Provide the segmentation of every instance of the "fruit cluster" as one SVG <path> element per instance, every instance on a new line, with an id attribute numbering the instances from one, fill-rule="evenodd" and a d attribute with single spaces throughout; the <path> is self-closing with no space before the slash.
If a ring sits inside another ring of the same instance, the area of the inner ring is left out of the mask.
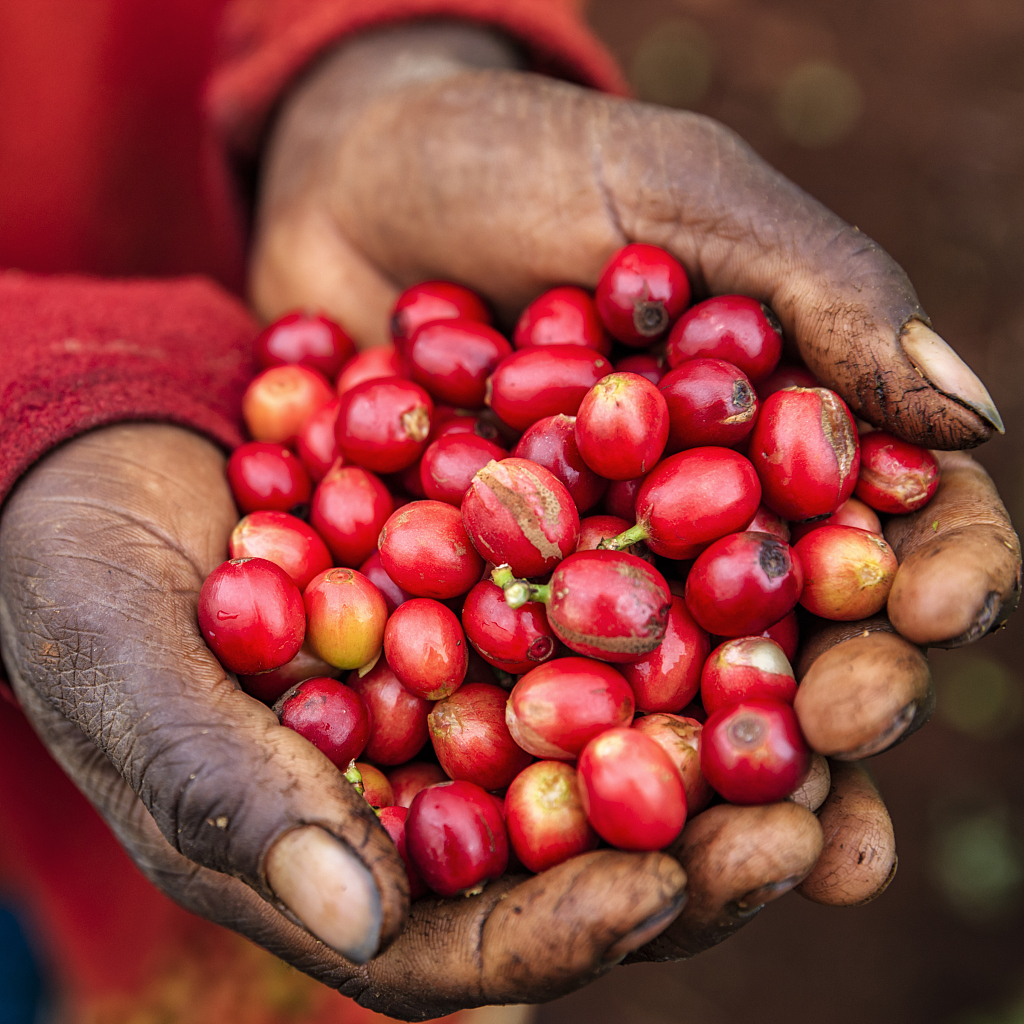
<path id="1" fill-rule="evenodd" d="M 794 710 L 798 604 L 810 615 L 854 621 L 882 610 L 898 566 L 876 515 L 912 512 L 928 502 L 939 482 L 932 454 L 877 430 L 862 434 L 844 402 L 800 365 L 780 365 L 783 333 L 771 310 L 750 297 L 721 295 L 692 306 L 684 268 L 662 249 L 634 243 L 612 256 L 593 295 L 577 287 L 555 287 L 523 311 L 509 344 L 479 297 L 457 284 L 427 281 L 401 294 L 392 319 L 393 347 L 356 353 L 345 332 L 324 317 L 293 313 L 267 328 L 256 342 L 261 371 L 244 394 L 243 412 L 253 440 L 231 454 L 227 477 L 244 516 L 230 538 L 230 557 L 205 581 L 198 604 L 201 633 L 226 669 L 344 772 L 375 808 L 407 864 L 412 892 L 463 893 L 505 872 L 511 854 L 537 872 L 605 842 L 630 851 L 663 849 L 714 798 L 745 804 L 795 799 L 815 810 L 829 789 L 827 762 L 808 748 Z M 430 741 L 434 757 L 414 760 Z"/>

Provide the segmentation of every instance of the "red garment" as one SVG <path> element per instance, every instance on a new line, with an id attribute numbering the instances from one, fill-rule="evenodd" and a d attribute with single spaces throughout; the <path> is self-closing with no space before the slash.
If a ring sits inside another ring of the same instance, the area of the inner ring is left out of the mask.
<path id="1" fill-rule="evenodd" d="M 229 447 L 240 440 L 239 397 L 252 371 L 250 345 L 256 325 L 235 297 L 243 282 L 243 212 L 229 170 L 229 150 L 252 156 L 276 99 L 308 62 L 348 33 L 414 17 L 455 18 L 499 26 L 520 39 L 540 70 L 616 92 L 624 87 L 611 58 L 584 29 L 570 0 L 126 0 L 6 0 L 0 6 L 0 267 L 17 268 L 0 273 L 0 499 L 39 457 L 60 442 L 93 427 L 130 419 L 154 419 L 187 424 Z M 294 1018 L 297 1005 L 318 1021 L 374 1018 L 235 937 L 178 909 L 141 878 L 93 811 L 44 751 L 17 708 L 0 700 L 0 886 L 22 903 L 81 1020 L 116 1023 L 147 1007 L 155 1020 L 224 1021 L 243 1016 L 252 1024 Z M 43 274 L 150 275 L 202 274 L 214 279 L 118 282 Z"/>

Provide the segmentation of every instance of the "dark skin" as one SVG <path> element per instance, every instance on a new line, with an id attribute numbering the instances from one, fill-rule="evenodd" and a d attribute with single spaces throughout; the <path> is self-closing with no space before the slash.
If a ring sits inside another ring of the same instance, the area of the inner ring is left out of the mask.
<path id="1" fill-rule="evenodd" d="M 99 809 L 140 868 L 168 895 L 195 912 L 240 931 L 308 973 L 392 1016 L 421 1020 L 469 1005 L 548 1000 L 585 984 L 622 960 L 691 956 L 732 933 L 770 900 L 800 884 L 807 898 L 840 905 L 872 899 L 891 880 L 896 861 L 885 806 L 860 771 L 835 761 L 831 793 L 817 815 L 790 802 L 765 808 L 714 807 L 693 819 L 670 851 L 642 855 L 599 850 L 530 879 L 508 877 L 471 899 L 418 901 L 409 912 L 403 868 L 371 811 L 324 758 L 239 689 L 204 646 L 195 623 L 196 598 L 204 576 L 223 558 L 236 513 L 224 479 L 222 454 L 206 440 L 172 426 L 128 425 L 96 431 L 53 452 L 25 477 L 7 503 L 0 526 L 0 619 L 5 665 L 26 713 L 52 753 Z M 519 55 L 507 43 L 475 28 L 418 26 L 357 40 L 329 58 L 293 91 L 278 117 L 267 148 L 251 277 L 254 306 L 267 318 L 298 305 L 327 308 L 366 345 L 385 341 L 388 308 L 402 285 L 427 277 L 455 278 L 480 289 L 507 320 L 547 285 L 569 282 L 592 286 L 606 257 L 627 240 L 662 244 L 682 260 L 700 293 L 743 292 L 770 302 L 809 365 L 866 419 L 935 448 L 969 447 L 989 437 L 999 419 L 979 382 L 928 330 L 910 283 L 884 252 L 772 171 L 726 129 L 693 115 L 627 103 L 516 70 Z M 842 671 L 820 671 L 815 685 L 866 711 L 828 752 L 846 759 L 890 745 L 925 718 L 929 685 L 914 644 L 971 640 L 1009 615 L 1019 589 L 1019 550 L 988 480 L 965 455 L 942 482 L 958 528 L 982 539 L 984 571 L 971 575 L 919 513 L 901 526 L 902 597 L 890 602 L 889 616 L 933 620 L 928 601 L 955 603 L 962 613 L 947 636 L 908 643 L 886 621 L 876 628 L 894 648 L 857 659 L 842 657 L 865 627 L 823 628 L 802 672 L 832 651 Z M 321 905 L 302 887 L 311 876 L 328 888 L 337 871 L 318 874 L 319 855 L 339 858 L 352 885 Z M 827 701 L 801 714 L 805 729 L 831 728 Z M 879 656 L 899 699 L 877 700 Z M 946 564 L 937 582 L 915 587 L 917 574 Z"/>

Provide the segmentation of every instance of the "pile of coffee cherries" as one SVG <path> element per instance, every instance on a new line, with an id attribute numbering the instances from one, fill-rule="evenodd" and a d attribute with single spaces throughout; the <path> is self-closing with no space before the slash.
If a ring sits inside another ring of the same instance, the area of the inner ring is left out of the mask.
<path id="1" fill-rule="evenodd" d="M 228 460 L 228 478 L 243 517 L 230 538 L 230 557 L 207 578 L 198 601 L 201 633 L 226 669 L 338 767 L 374 807 L 406 863 L 413 895 L 470 892 L 506 871 L 511 856 L 535 873 L 604 843 L 626 850 L 664 849 L 713 799 L 752 805 L 792 798 L 816 810 L 829 790 L 827 763 L 808 748 L 794 710 L 798 614 L 857 621 L 883 609 L 898 565 L 877 516 L 913 512 L 929 501 L 939 481 L 931 453 L 855 422 L 844 402 L 799 364 L 780 364 L 783 334 L 771 310 L 748 296 L 720 295 L 692 306 L 683 266 L 657 247 L 632 243 L 611 257 L 593 295 L 578 287 L 554 287 L 523 310 L 510 343 L 493 325 L 486 303 L 463 286 L 435 281 L 412 286 L 397 299 L 391 327 L 394 346 L 357 352 L 341 328 L 324 317 L 294 312 L 268 327 L 256 342 L 261 371 L 244 394 L 243 413 L 252 436 Z"/>

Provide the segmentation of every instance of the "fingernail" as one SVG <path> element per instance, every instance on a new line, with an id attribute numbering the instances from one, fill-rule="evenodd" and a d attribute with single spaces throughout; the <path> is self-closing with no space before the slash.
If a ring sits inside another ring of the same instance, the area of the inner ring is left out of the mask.
<path id="1" fill-rule="evenodd" d="M 382 923 L 381 900 L 371 873 L 340 841 L 319 826 L 306 826 L 285 834 L 270 850 L 266 863 L 267 882 L 274 893 L 309 932 L 349 960 L 364 963 L 373 957 L 379 946 Z"/>
<path id="2" fill-rule="evenodd" d="M 731 903 L 731 908 L 734 914 L 741 917 L 758 912 L 767 903 L 791 890 L 801 880 L 797 877 L 793 876 L 779 881 L 767 884 L 749 892 Z"/>
<path id="3" fill-rule="evenodd" d="M 917 701 L 912 701 L 898 712 L 888 727 L 871 740 L 859 747 L 852 750 L 830 754 L 835 760 L 850 761 L 860 760 L 882 752 L 894 743 L 912 724 L 917 714 L 918 706 Z"/>
<path id="4" fill-rule="evenodd" d="M 935 389 L 974 411 L 1000 433 L 1005 433 L 1002 419 L 986 388 L 974 373 L 942 338 L 920 321 L 911 319 L 902 330 L 900 338 L 904 351 L 915 367 L 932 385 Z"/>
<path id="5" fill-rule="evenodd" d="M 661 932 L 680 912 L 686 900 L 686 894 L 682 893 L 667 908 L 647 918 L 606 950 L 603 960 L 605 964 L 613 963 L 623 958 L 629 953 L 643 946 Z"/>

